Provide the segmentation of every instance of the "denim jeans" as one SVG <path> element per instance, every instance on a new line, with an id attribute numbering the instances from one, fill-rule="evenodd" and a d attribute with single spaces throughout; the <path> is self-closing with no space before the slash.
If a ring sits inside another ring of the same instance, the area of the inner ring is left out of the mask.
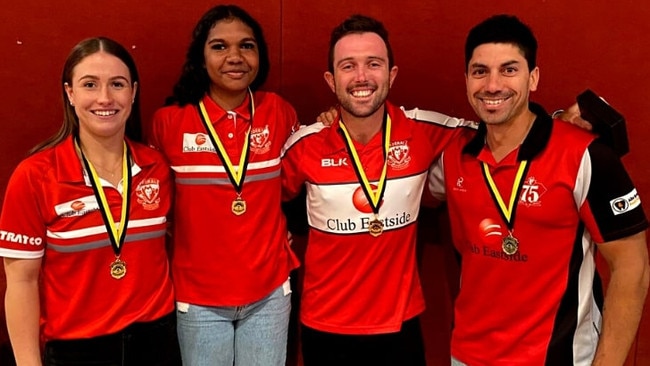
<path id="1" fill-rule="evenodd" d="M 256 366 L 285 366 L 288 325 L 291 308 L 291 298 L 288 279 L 287 282 L 259 301 L 244 306 L 224 307 L 209 307 L 178 303 L 177 308 L 178 332 L 183 366 Z"/>

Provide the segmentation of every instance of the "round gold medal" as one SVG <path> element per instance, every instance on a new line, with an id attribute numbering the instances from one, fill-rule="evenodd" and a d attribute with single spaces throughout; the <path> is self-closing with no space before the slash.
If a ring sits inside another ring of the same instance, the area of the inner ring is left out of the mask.
<path id="1" fill-rule="evenodd" d="M 502 249 L 505 254 L 510 255 L 514 255 L 518 250 L 518 243 L 519 243 L 517 239 L 511 235 L 508 235 L 503 239 L 502 244 Z"/>

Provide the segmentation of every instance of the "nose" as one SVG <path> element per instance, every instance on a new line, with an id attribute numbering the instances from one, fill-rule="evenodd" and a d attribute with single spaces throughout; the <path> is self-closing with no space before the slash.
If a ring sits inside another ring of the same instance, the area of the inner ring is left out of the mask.
<path id="1" fill-rule="evenodd" d="M 107 85 L 103 85 L 99 90 L 98 98 L 97 102 L 101 104 L 109 104 L 112 100 L 113 99 L 111 91 L 109 86 Z"/>
<path id="2" fill-rule="evenodd" d="M 486 79 L 486 91 L 491 92 L 496 92 L 501 90 L 502 82 L 501 76 L 500 73 L 496 72 L 492 72 L 490 73 L 489 73 Z"/>
<path id="3" fill-rule="evenodd" d="M 357 67 L 355 70 L 355 81 L 359 82 L 363 82 L 367 81 L 367 71 L 365 67 Z"/>
<path id="4" fill-rule="evenodd" d="M 237 47 L 230 47 L 228 50 L 227 57 L 227 61 L 233 63 L 237 63 L 242 61 L 242 57 L 241 50 Z"/>

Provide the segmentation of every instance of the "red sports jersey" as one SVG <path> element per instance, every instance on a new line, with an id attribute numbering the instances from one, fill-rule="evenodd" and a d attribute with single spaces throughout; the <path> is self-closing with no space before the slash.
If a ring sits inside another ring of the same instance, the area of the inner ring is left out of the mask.
<path id="1" fill-rule="evenodd" d="M 367 229 L 373 215 L 354 170 L 338 120 L 329 128 L 316 124 L 304 128 L 294 134 L 286 144 L 282 167 L 285 198 L 293 198 L 305 183 L 307 187 L 307 201 L 310 230 L 305 259 L 305 273 L 301 304 L 301 322 L 310 327 L 322 331 L 344 334 L 375 334 L 399 331 L 403 322 L 421 313 L 425 308 L 415 259 L 416 226 L 421 196 L 427 170 L 446 144 L 456 135 L 456 129 L 446 128 L 434 124 L 407 119 L 400 109 L 388 103 L 387 109 L 392 121 L 386 186 L 378 217 L 384 223 L 384 232 L 378 237 L 371 236 Z M 384 163 L 382 134 L 378 133 L 365 145 L 354 143 L 368 179 L 376 185 Z"/>
<path id="2" fill-rule="evenodd" d="M 452 356 L 469 365 L 590 365 L 597 345 L 601 323 L 602 290 L 594 268 L 594 244 L 615 240 L 646 230 L 647 222 L 636 191 L 624 168 L 612 151 L 594 141 L 594 136 L 566 123 L 552 121 L 540 107 L 531 106 L 537 117 L 524 143 L 497 164 L 485 143 L 485 125 L 480 126 L 478 134 L 468 133 L 448 146 L 431 176 L 432 193 L 441 199 L 446 191 L 454 242 L 462 257 L 461 288 L 455 306 L 455 325 L 452 338 Z M 518 251 L 510 256 L 502 250 L 502 241 L 508 234 L 508 229 L 491 194 L 482 169 L 482 162 L 486 164 L 504 202 L 509 202 L 515 176 L 522 160 L 529 162 L 515 206 L 512 236 L 519 240 Z"/>
<path id="3" fill-rule="evenodd" d="M 45 340 L 60 339 L 86 338 L 114 333 L 133 323 L 155 320 L 173 311 L 173 293 L 165 244 L 166 218 L 171 202 L 171 185 L 169 169 L 160 153 L 139 144 L 128 142 L 132 156 L 132 184 L 128 227 L 120 258 L 126 262 L 127 274 L 118 280 L 111 277 L 110 266 L 115 257 L 93 189 L 76 152 L 72 137 L 58 145 L 33 155 L 21 162 L 9 180 L 0 221 L 0 256 L 11 258 L 42 258 L 41 319 Z M 119 220 L 123 195 L 106 181 L 104 191 L 113 216 Z"/>
<path id="4" fill-rule="evenodd" d="M 285 218 L 281 210 L 280 153 L 283 145 L 293 130 L 298 128 L 297 116 L 293 108 L 276 94 L 257 91 L 254 95 L 254 117 L 251 125 L 250 97 L 239 107 L 232 111 L 225 111 L 207 96 L 203 100 L 209 117 L 233 165 L 237 166 L 243 149 L 245 135 L 250 126 L 250 154 L 241 197 L 246 201 L 247 211 L 238 217 L 231 210 L 231 205 L 237 194 L 202 122 L 197 105 L 169 106 L 158 110 L 154 116 L 152 144 L 159 148 L 169 160 L 175 175 L 176 196 L 173 220 L 173 238 L 174 254 L 172 264 L 177 301 L 207 306 L 238 306 L 258 301 L 287 280 L 290 271 L 299 265 L 288 244 Z"/>

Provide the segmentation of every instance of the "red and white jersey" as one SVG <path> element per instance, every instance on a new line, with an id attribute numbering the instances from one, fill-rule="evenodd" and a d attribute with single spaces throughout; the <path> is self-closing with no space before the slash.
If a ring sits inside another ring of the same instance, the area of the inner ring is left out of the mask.
<path id="1" fill-rule="evenodd" d="M 342 334 L 373 334 L 397 332 L 404 321 L 416 316 L 425 309 L 415 258 L 416 226 L 422 192 L 428 168 L 444 147 L 457 133 L 457 129 L 442 127 L 433 123 L 410 120 L 398 107 L 386 103 L 388 113 L 392 120 L 392 130 L 387 158 L 387 177 L 378 217 L 384 223 L 384 232 L 376 238 L 369 234 L 368 226 L 374 215 L 359 182 L 338 121 L 327 127 L 317 124 L 306 127 L 295 133 L 286 144 L 282 167 L 285 200 L 294 197 L 306 183 L 308 218 L 310 229 L 305 259 L 305 273 L 301 304 L 301 322 L 310 327 L 323 331 Z M 382 133 L 378 133 L 365 145 L 354 143 L 369 182 L 376 187 L 384 162 Z M 417 117 L 412 111 L 409 116 Z"/>
<path id="2" fill-rule="evenodd" d="M 32 155 L 19 164 L 9 180 L 0 221 L 0 257 L 32 259 L 42 257 L 41 281 L 41 321 L 45 340 L 94 337 L 114 333 L 133 323 L 155 320 L 174 310 L 173 292 L 165 243 L 166 231 L 166 216 L 170 208 L 172 190 L 169 169 L 160 153 L 145 146 L 127 141 L 132 155 L 132 178 L 128 227 L 120 258 L 126 263 L 126 275 L 118 280 L 111 277 L 111 265 L 115 257 L 97 199 L 70 137 L 55 147 Z M 104 192 L 114 218 L 119 220 L 122 203 L 121 185 L 114 187 L 103 180 Z"/>
<path id="3" fill-rule="evenodd" d="M 430 175 L 432 192 L 438 198 L 447 197 L 454 243 L 462 256 L 461 289 L 455 304 L 455 326 L 452 337 L 452 356 L 469 365 L 590 365 L 597 345 L 601 323 L 602 289 L 595 273 L 594 244 L 616 240 L 645 230 L 648 226 L 637 192 L 620 161 L 611 150 L 594 141 L 594 136 L 567 123 L 555 122 L 539 107 L 531 104 L 531 109 L 537 116 L 528 136 L 520 147 L 497 163 L 484 143 L 485 127 L 482 123 L 478 133 L 467 133 L 449 146 Z M 529 161 L 513 211 L 514 223 L 512 236 L 519 240 L 517 253 L 508 256 L 502 249 L 502 241 L 508 234 L 508 229 L 492 196 L 481 166 L 486 164 L 504 202 L 509 202 L 517 170 L 523 160 Z"/>
<path id="4" fill-rule="evenodd" d="M 173 221 L 173 252 L 172 268 L 177 301 L 208 306 L 238 306 L 258 301 L 287 280 L 290 271 L 299 264 L 287 241 L 286 221 L 281 209 L 280 152 L 291 132 L 298 128 L 297 116 L 292 106 L 274 93 L 256 92 L 254 96 L 254 115 L 251 127 L 250 97 L 239 107 L 232 111 L 225 111 L 206 95 L 203 99 L 209 118 L 233 165 L 238 166 L 246 134 L 250 127 L 250 154 L 241 197 L 246 203 L 246 212 L 239 216 L 232 213 L 231 206 L 237 194 L 202 122 L 197 105 L 169 106 L 158 110 L 154 117 L 151 143 L 163 152 L 175 173 L 175 197 Z"/>

